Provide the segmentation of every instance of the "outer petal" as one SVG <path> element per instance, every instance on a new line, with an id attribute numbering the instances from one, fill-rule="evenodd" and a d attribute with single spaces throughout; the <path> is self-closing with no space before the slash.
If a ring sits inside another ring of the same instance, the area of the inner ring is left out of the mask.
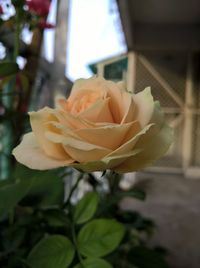
<path id="1" fill-rule="evenodd" d="M 32 129 L 40 146 L 48 156 L 58 159 L 66 159 L 69 157 L 66 153 L 61 145 L 52 143 L 52 142 L 45 138 L 45 131 L 47 131 L 47 123 L 50 121 L 56 121 L 56 117 L 53 115 L 54 111 L 54 110 L 49 108 L 45 108 L 43 109 L 42 109 L 37 112 L 33 112 L 29 113 L 30 115 L 30 120 Z"/>
<path id="2" fill-rule="evenodd" d="M 154 104 L 154 108 L 151 120 L 150 121 L 151 123 L 155 123 L 157 125 L 163 126 L 162 125 L 164 122 L 164 114 L 161 109 L 159 101 L 155 101 Z"/>
<path id="3" fill-rule="evenodd" d="M 136 104 L 136 110 L 134 114 L 135 114 L 135 120 L 137 119 L 140 123 L 142 128 L 147 125 L 150 121 L 152 117 L 154 109 L 154 105 L 153 96 L 152 98 L 150 87 L 148 87 L 141 92 L 137 94 L 133 95 L 133 99 L 135 104 Z"/>
<path id="4" fill-rule="evenodd" d="M 82 140 L 79 140 L 73 137 L 68 136 L 68 137 L 50 132 L 46 132 L 46 137 L 53 142 L 62 144 L 67 153 L 76 161 L 81 162 L 86 162 L 98 160 L 109 154 L 111 150 L 92 144 L 86 142 Z"/>
<path id="5" fill-rule="evenodd" d="M 166 153 L 173 140 L 173 130 L 169 127 L 167 125 L 163 125 L 163 126 L 154 136 L 153 134 L 154 130 L 153 128 L 149 130 L 149 133 L 143 136 L 136 145 L 135 148 L 141 149 L 142 151 L 135 156 L 131 157 L 131 158 L 124 161 L 124 163 L 115 168 L 115 171 L 122 173 L 140 170 L 141 169 L 150 165 Z"/>
<path id="6" fill-rule="evenodd" d="M 107 157 L 111 157 L 128 153 L 131 151 L 133 151 L 135 149 L 135 145 L 140 138 L 145 135 L 146 135 L 146 133 L 151 127 L 152 129 L 153 124 L 150 124 L 148 125 L 140 131 L 138 131 L 135 133 L 131 131 L 128 132 L 131 132 L 127 135 L 129 136 L 127 141 L 118 148 L 109 154 Z"/>
<path id="7" fill-rule="evenodd" d="M 43 170 L 56 168 L 60 167 L 67 166 L 74 162 L 75 161 L 71 159 L 65 160 L 56 160 L 49 157 L 42 151 L 36 140 L 35 136 L 33 132 L 28 133 L 24 135 L 24 136 L 21 143 L 13 150 L 13 154 L 17 160 L 17 161 L 26 166 L 32 169 Z"/>
<path id="8" fill-rule="evenodd" d="M 134 150 L 126 154 L 118 155 L 119 156 L 106 157 L 98 161 L 92 161 L 85 163 L 75 163 L 71 165 L 73 167 L 79 170 L 85 171 L 86 172 L 103 171 L 109 169 L 114 169 L 115 166 L 117 166 L 130 158 L 138 154 L 141 150 L 139 149 L 135 150 Z"/>

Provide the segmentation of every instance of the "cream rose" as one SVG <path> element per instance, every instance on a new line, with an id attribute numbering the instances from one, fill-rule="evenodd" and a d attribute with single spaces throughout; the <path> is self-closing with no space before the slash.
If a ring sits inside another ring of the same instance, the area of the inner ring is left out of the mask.
<path id="1" fill-rule="evenodd" d="M 134 94 L 127 91 L 123 82 L 115 83 L 99 77 L 93 77 L 89 79 L 81 79 L 76 81 L 68 99 L 60 98 L 57 102 L 57 108 L 53 109 L 46 107 L 36 112 L 30 112 L 30 119 L 32 131 L 24 136 L 21 143 L 13 150 L 13 154 L 19 162 L 30 168 L 42 170 L 60 167 L 69 166 L 88 172 L 110 169 L 120 173 L 135 171 L 146 167 L 159 158 L 166 152 L 172 141 L 172 129 L 166 125 L 158 102 L 153 100 L 150 89 L 148 88 L 138 94 Z"/>

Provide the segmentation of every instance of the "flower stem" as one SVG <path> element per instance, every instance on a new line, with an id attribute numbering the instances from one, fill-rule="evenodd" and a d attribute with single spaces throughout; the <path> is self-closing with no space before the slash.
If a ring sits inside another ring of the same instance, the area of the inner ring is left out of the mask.
<path id="1" fill-rule="evenodd" d="M 110 183 L 110 191 L 111 193 L 115 193 L 118 188 L 120 179 L 121 179 L 121 175 L 116 173 L 117 172 L 112 171 L 109 176 L 108 180 Z"/>
<path id="2" fill-rule="evenodd" d="M 84 174 L 85 173 L 80 173 L 78 177 L 76 182 L 72 188 L 67 199 L 62 206 L 62 209 L 65 209 L 69 204 L 72 196 L 75 190 L 76 190 L 79 183 L 82 178 L 83 178 Z"/>

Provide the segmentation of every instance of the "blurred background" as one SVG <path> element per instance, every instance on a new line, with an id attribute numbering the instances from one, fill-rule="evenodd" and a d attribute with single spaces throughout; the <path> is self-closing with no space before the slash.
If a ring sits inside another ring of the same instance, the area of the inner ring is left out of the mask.
<path id="1" fill-rule="evenodd" d="M 169 252 L 168 258 L 172 268 L 199 268 L 200 262 L 200 253 L 198 248 L 200 241 L 200 125 L 200 8 L 199 0 L 178 0 L 174 1 L 142 0 L 51 0 L 43 21 L 37 20 L 37 24 L 23 23 L 20 36 L 19 52 L 16 58 L 20 71 L 18 79 L 20 86 L 23 90 L 23 102 L 16 102 L 18 109 L 22 113 L 40 108 L 46 105 L 53 106 L 55 94 L 60 93 L 68 95 L 74 81 L 79 78 L 87 78 L 96 74 L 115 81 L 125 80 L 128 90 L 136 93 L 150 85 L 154 99 L 159 100 L 169 124 L 175 129 L 175 140 L 167 154 L 152 167 L 139 173 L 127 175 L 128 183 L 141 183 L 147 192 L 147 202 L 143 203 L 126 199 L 122 205 L 125 209 L 137 209 L 145 215 L 154 219 L 158 227 L 156 235 L 150 243 L 155 244 L 159 241 Z M 12 18 L 20 1 L 0 0 L 0 61 L 4 61 L 12 50 L 15 40 L 12 30 L 13 24 Z M 8 128 L 1 119 L 0 124 L 0 171 L 2 179 L 6 177 L 9 166 L 5 158 L 9 138 L 7 134 Z M 5 117 L 7 99 L 1 98 L 0 114 L 1 118 Z M 3 87 L 4 81 L 1 76 L 0 87 Z M 23 124 L 19 130 L 25 129 Z"/>

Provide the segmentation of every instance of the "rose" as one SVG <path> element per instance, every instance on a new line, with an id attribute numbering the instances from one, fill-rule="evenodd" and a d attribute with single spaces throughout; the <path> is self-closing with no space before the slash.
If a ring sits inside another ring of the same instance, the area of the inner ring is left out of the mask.
<path id="1" fill-rule="evenodd" d="M 115 83 L 99 77 L 93 77 L 89 79 L 81 79 L 75 82 L 70 95 L 68 99 L 63 98 L 57 99 L 57 109 L 51 109 L 46 107 L 36 112 L 30 112 L 30 120 L 33 132 L 26 134 L 23 138 L 21 144 L 14 149 L 13 153 L 17 160 L 30 168 L 43 170 L 53 168 L 65 166 L 71 166 L 87 172 L 98 171 L 109 169 L 119 172 L 126 172 L 135 171 L 151 164 L 165 153 L 169 147 L 172 141 L 172 129 L 166 125 L 162 113 L 160 110 L 159 102 L 154 101 L 149 87 L 137 94 L 130 93 L 126 90 L 123 82 Z"/>
<path id="2" fill-rule="evenodd" d="M 26 0 L 26 4 L 27 6 L 29 11 L 36 14 L 36 15 L 41 16 L 47 16 L 49 12 L 51 1 L 49 0 Z"/>

